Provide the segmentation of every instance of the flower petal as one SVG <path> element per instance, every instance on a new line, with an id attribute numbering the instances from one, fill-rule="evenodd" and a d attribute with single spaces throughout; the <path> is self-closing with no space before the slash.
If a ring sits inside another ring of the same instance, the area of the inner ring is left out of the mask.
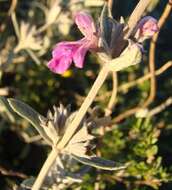
<path id="1" fill-rule="evenodd" d="M 58 43 L 55 47 L 52 52 L 52 56 L 53 58 L 57 58 L 63 56 L 65 54 L 65 50 L 66 51 L 64 42 L 60 43 Z"/>
<path id="2" fill-rule="evenodd" d="M 73 60 L 76 67 L 80 68 L 84 68 L 83 67 L 85 56 L 89 48 L 87 44 L 83 44 L 83 45 L 79 47 L 73 56 Z"/>
<path id="3" fill-rule="evenodd" d="M 69 68 L 72 62 L 72 58 L 61 57 L 60 59 L 51 59 L 48 64 L 49 65 L 47 65 L 50 70 L 55 73 L 62 74 Z"/>
<path id="4" fill-rule="evenodd" d="M 61 56 L 69 54 L 67 55 L 69 55 L 72 49 L 71 45 L 69 48 L 69 42 L 61 42 L 57 44 L 55 48 L 54 48 L 52 52 L 52 56 L 55 58 L 61 57 Z"/>
<path id="5" fill-rule="evenodd" d="M 63 56 L 70 56 L 74 53 L 72 52 L 75 52 L 80 45 L 82 45 L 82 40 L 77 40 L 79 41 L 75 41 L 67 42 L 68 41 L 58 43 L 54 49 L 52 53 L 52 55 L 55 59 L 56 58 Z"/>
<path id="6" fill-rule="evenodd" d="M 75 18 L 75 22 L 77 25 L 79 29 L 85 37 L 89 38 L 90 39 L 91 39 L 93 35 L 96 31 L 96 26 L 95 28 L 94 22 L 91 16 L 88 14 L 84 12 L 80 12 L 76 14 Z"/>

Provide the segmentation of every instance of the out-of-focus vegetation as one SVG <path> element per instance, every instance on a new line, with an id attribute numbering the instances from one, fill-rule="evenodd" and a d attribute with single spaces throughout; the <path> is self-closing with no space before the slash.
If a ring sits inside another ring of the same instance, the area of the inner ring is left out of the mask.
<path id="1" fill-rule="evenodd" d="M 72 111 L 78 109 L 82 103 L 96 77 L 100 67 L 96 58 L 93 54 L 88 55 L 84 68 L 81 70 L 73 67 L 62 75 L 54 74 L 47 69 L 46 65 L 51 56 L 51 51 L 57 42 L 62 41 L 79 39 L 80 34 L 73 22 L 73 18 L 76 12 L 80 10 L 87 10 L 96 18 L 98 18 L 103 4 L 103 0 L 39 0 L 35 1 L 15 0 L 0 0 L 0 95 L 7 97 L 14 97 L 26 102 L 42 114 L 46 114 L 47 110 L 53 106 L 62 103 L 65 105 L 71 104 Z M 135 116 L 141 113 L 140 109 L 136 109 L 137 114 L 130 109 L 143 105 L 149 95 L 151 86 L 149 78 L 146 80 L 130 88 L 122 86 L 143 76 L 146 76 L 149 72 L 148 59 L 150 41 L 145 42 L 145 51 L 142 63 L 136 66 L 128 68 L 118 74 L 118 94 L 116 103 L 113 109 L 112 116 L 113 124 L 106 127 L 106 132 L 103 136 L 101 131 L 95 131 L 99 144 L 97 153 L 111 160 L 123 162 L 130 162 L 129 166 L 126 170 L 118 172 L 109 172 L 92 169 L 84 176 L 82 183 L 71 186 L 69 189 L 98 190 L 103 189 L 146 190 L 153 189 L 170 190 L 172 187 L 172 144 L 171 138 L 172 132 L 172 106 L 165 106 L 157 113 L 148 118 L 141 118 Z M 37 133 L 29 123 L 10 112 L 1 103 L 0 108 L 0 186 L 2 190 L 17 189 L 22 181 L 28 177 L 37 175 L 47 155 L 48 150 L 47 146 L 44 146 Z M 156 70 L 160 68 L 168 62 L 172 60 L 172 38 L 171 33 L 172 29 L 171 22 L 171 14 L 165 22 L 160 32 L 158 40 L 156 44 L 156 54 L 155 58 Z M 172 76 L 171 61 L 168 67 L 165 71 L 156 77 L 157 86 L 156 95 L 147 107 L 148 113 L 154 113 L 156 107 L 165 103 L 168 98 L 169 105 L 171 101 Z M 97 106 L 99 117 L 103 116 L 110 98 L 113 84 L 110 76 L 99 93 L 94 104 Z M 113 13 L 114 18 L 119 19 L 122 15 L 126 21 L 134 8 L 138 1 L 114 0 Z M 152 0 L 151 4 L 147 10 L 147 14 L 151 15 L 159 19 L 163 12 L 168 1 L 166 0 Z M 130 110 L 133 114 L 123 114 Z"/>

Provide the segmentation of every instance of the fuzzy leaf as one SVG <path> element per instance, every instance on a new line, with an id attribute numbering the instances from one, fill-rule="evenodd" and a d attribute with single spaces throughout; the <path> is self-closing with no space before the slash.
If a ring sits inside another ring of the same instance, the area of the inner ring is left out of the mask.
<path id="1" fill-rule="evenodd" d="M 0 97 L 0 103 L 1 107 L 6 113 L 11 121 L 14 122 L 15 120 L 14 113 L 7 100 L 7 99 L 1 96 Z"/>
<path id="2" fill-rule="evenodd" d="M 106 2 L 101 13 L 100 22 L 100 27 L 102 35 L 102 40 L 103 46 L 107 49 L 109 46 L 111 39 L 111 35 L 108 35 L 111 33 L 113 26 L 113 21 L 112 23 L 110 18 L 111 16 L 110 11 Z"/>
<path id="3" fill-rule="evenodd" d="M 99 169 L 106 170 L 114 171 L 121 170 L 125 169 L 127 166 L 123 164 L 117 163 L 113 161 L 108 160 L 98 157 L 93 157 L 85 158 L 73 155 L 72 156 L 73 158 L 82 163 L 86 165 L 88 165 Z"/>
<path id="4" fill-rule="evenodd" d="M 45 118 L 28 105 L 18 100 L 14 99 L 10 99 L 12 98 L 8 99 L 8 101 L 12 109 L 22 117 L 24 118 L 32 124 L 43 138 L 49 143 L 47 144 L 52 144 L 51 140 L 50 139 L 46 134 L 44 130 L 40 125 L 40 119 L 38 118 Z"/>
<path id="5" fill-rule="evenodd" d="M 87 126 L 85 125 L 83 126 L 82 126 L 72 138 L 65 148 L 64 150 L 69 154 L 73 154 L 77 156 L 85 157 L 89 157 L 86 154 L 87 150 L 87 146 L 88 146 L 90 141 L 95 138 L 93 137 L 95 136 L 90 135 L 88 132 Z"/>
<path id="6" fill-rule="evenodd" d="M 21 183 L 21 186 L 22 188 L 31 189 L 34 183 L 35 179 L 36 178 L 33 177 L 29 178 L 25 180 Z"/>
<path id="7" fill-rule="evenodd" d="M 115 57 L 119 56 L 122 50 L 127 46 L 127 42 L 124 38 L 124 34 L 123 31 L 124 27 L 124 23 L 120 22 L 118 22 L 112 17 L 111 12 L 106 2 L 105 4 L 101 14 L 100 21 L 101 39 L 102 40 L 101 44 L 109 55 L 114 58 Z"/>
<path id="8" fill-rule="evenodd" d="M 40 118 L 41 123 L 40 124 L 41 126 L 44 130 L 47 135 L 51 140 L 53 143 L 54 144 L 56 144 L 59 139 L 58 133 L 57 132 L 52 121 L 48 121 L 46 124 L 46 122 L 44 123 Z"/>
<path id="9" fill-rule="evenodd" d="M 141 62 L 142 58 L 142 54 L 140 49 L 141 48 L 137 46 L 139 45 L 133 44 L 129 45 L 128 46 L 123 52 L 120 56 L 120 57 L 114 59 L 110 61 L 108 65 L 107 65 L 110 71 L 114 71 L 116 72 L 124 69 L 132 65 L 135 65 Z"/>
<path id="10" fill-rule="evenodd" d="M 93 137 L 95 136 L 90 135 L 88 132 L 87 126 L 85 125 L 83 126 L 79 129 L 79 130 L 73 137 L 70 142 L 72 144 L 82 142 L 89 141 L 95 138 Z"/>

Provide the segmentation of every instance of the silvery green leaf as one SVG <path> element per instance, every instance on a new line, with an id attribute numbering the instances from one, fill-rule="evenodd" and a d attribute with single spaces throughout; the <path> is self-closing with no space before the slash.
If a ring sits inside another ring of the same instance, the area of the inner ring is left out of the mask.
<path id="1" fill-rule="evenodd" d="M 61 103 L 59 107 L 57 107 L 53 106 L 54 112 L 54 124 L 55 122 L 57 126 L 56 127 L 56 131 L 58 131 L 58 133 L 61 137 L 63 135 L 65 130 L 68 125 L 66 127 L 66 124 L 69 118 L 70 118 L 70 116 L 71 112 L 70 114 L 71 109 L 69 104 L 66 108 L 65 108 Z"/>
<path id="2" fill-rule="evenodd" d="M 24 188 L 31 189 L 34 183 L 35 179 L 36 178 L 33 177 L 29 178 L 25 180 L 21 183 L 21 187 Z"/>
<path id="3" fill-rule="evenodd" d="M 103 47 L 107 50 L 108 50 L 110 42 L 111 38 L 110 40 L 111 35 L 108 34 L 111 34 L 112 29 L 113 25 L 113 21 L 112 23 L 110 18 L 111 16 L 111 15 L 110 11 L 106 2 L 101 13 L 100 20 L 100 26 L 102 41 Z"/>
<path id="4" fill-rule="evenodd" d="M 84 157 L 89 157 L 86 155 L 88 144 L 89 146 L 89 142 L 93 139 L 94 139 L 94 137 L 88 133 L 88 130 L 86 124 L 84 124 L 76 133 L 72 138 L 64 149 L 64 151 L 66 151 L 69 155 L 71 154 L 75 154 L 73 155 Z"/>
<path id="5" fill-rule="evenodd" d="M 60 158 L 58 157 L 57 157 L 55 162 L 48 173 L 48 174 L 45 178 L 43 185 L 42 185 L 40 190 L 59 190 L 66 189 L 66 188 L 71 186 L 74 183 L 81 183 L 82 181 L 81 176 L 76 173 L 72 173 L 65 168 L 64 167 Z M 34 184 L 35 179 L 36 178 L 32 177 L 31 178 L 24 180 L 21 185 L 22 188 L 32 189 L 33 184 Z"/>
<path id="6" fill-rule="evenodd" d="M 7 115 L 11 121 L 12 122 L 16 121 L 15 120 L 14 113 L 7 100 L 7 99 L 1 96 L 0 97 L 0 101 L 1 111 L 4 111 Z"/>
<path id="7" fill-rule="evenodd" d="M 82 143 L 68 144 L 68 145 L 64 150 L 68 155 L 69 153 L 69 155 L 73 153 L 73 154 L 77 156 L 88 157 L 86 154 L 87 150 L 87 146 L 90 144 L 86 142 L 87 143 Z"/>
<path id="8" fill-rule="evenodd" d="M 76 111 L 72 113 L 69 114 L 71 115 L 68 115 L 68 117 L 66 121 L 65 122 L 64 131 L 63 129 L 63 134 L 64 136 L 64 132 L 65 132 L 67 128 L 71 123 L 74 119 L 76 115 L 77 111 Z"/>
<path id="9" fill-rule="evenodd" d="M 117 163 L 113 161 L 104 159 L 99 157 L 95 157 L 93 156 L 88 158 L 76 156 L 74 155 L 72 155 L 73 158 L 82 163 L 86 165 L 88 165 L 99 169 L 106 170 L 114 171 L 121 170 L 125 169 L 127 166 L 123 164 Z"/>
<path id="10" fill-rule="evenodd" d="M 113 58 L 119 56 L 122 50 L 126 47 L 127 43 L 127 42 L 124 38 L 124 31 L 123 33 L 124 26 L 124 22 L 118 22 L 114 19 L 112 17 L 111 12 L 106 2 L 105 4 L 102 11 L 100 21 L 101 38 L 101 42 L 100 47 L 102 45 L 107 53 L 108 54 Z"/>
<path id="11" fill-rule="evenodd" d="M 88 130 L 86 124 L 84 124 L 77 132 L 72 138 L 70 141 L 71 144 L 73 144 L 81 142 L 89 141 L 95 138 L 93 137 L 95 136 L 90 135 L 88 132 Z"/>
<path id="12" fill-rule="evenodd" d="M 50 139 L 47 135 L 44 130 L 41 126 L 40 123 L 40 119 L 38 118 L 45 118 L 28 105 L 18 100 L 10 98 L 11 99 L 8 99 L 9 104 L 13 110 L 32 124 L 43 138 L 47 141 L 47 143 L 51 145 L 52 143 Z"/>
<path id="13" fill-rule="evenodd" d="M 111 34 L 110 49 L 110 54 L 112 58 L 117 57 L 120 55 L 120 54 L 124 49 L 127 45 L 128 43 L 128 41 L 124 39 L 124 24 L 123 24 L 116 22 L 115 24 L 113 19 L 113 24 L 114 22 Z"/>
<path id="14" fill-rule="evenodd" d="M 50 169 L 47 176 L 46 177 L 44 182 L 44 186 L 51 188 L 54 190 L 60 190 L 69 187 L 74 183 L 81 183 L 82 181 L 80 173 L 78 173 L 78 170 L 75 174 L 73 171 L 71 173 L 71 169 L 75 168 L 74 167 L 74 163 L 75 162 L 71 163 L 71 157 L 68 156 L 62 157 L 62 154 L 61 157 L 57 156 L 56 160 Z"/>
<path id="15" fill-rule="evenodd" d="M 49 120 L 50 121 L 45 121 L 40 118 L 40 125 L 44 130 L 47 135 L 51 140 L 53 143 L 54 144 L 56 144 L 59 139 L 58 133 L 57 132 L 53 123 L 53 121 Z"/>
<path id="16" fill-rule="evenodd" d="M 49 110 L 47 114 L 47 118 L 45 118 L 39 117 L 41 126 L 44 130 L 47 135 L 51 140 L 53 143 L 53 145 L 56 145 L 59 140 L 64 134 L 65 131 L 68 126 L 69 123 L 71 123 L 71 117 L 72 113 L 70 116 L 70 106 L 68 106 L 65 108 L 61 103 L 59 107 L 53 106 L 53 111 L 51 111 Z"/>
<path id="17" fill-rule="evenodd" d="M 134 44 L 130 43 L 132 44 L 129 44 L 128 46 L 119 57 L 111 60 L 107 65 L 110 71 L 119 71 L 124 69 L 132 65 L 135 65 L 141 62 L 142 58 L 142 55 L 141 50 L 139 46 L 140 45 Z"/>

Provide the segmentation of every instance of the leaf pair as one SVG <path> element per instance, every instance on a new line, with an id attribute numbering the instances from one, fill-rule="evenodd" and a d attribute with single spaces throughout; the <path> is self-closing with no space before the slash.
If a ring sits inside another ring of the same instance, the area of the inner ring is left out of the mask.
<path id="1" fill-rule="evenodd" d="M 89 146 L 89 141 L 93 139 L 94 138 L 92 135 L 88 134 L 87 127 L 86 123 L 84 124 L 83 124 L 71 139 L 68 144 L 63 148 L 65 149 L 61 152 L 64 153 L 68 155 L 73 157 L 76 160 L 84 164 L 95 167 L 100 169 L 109 170 L 117 170 L 124 169 L 126 166 L 122 164 L 118 164 L 115 162 L 107 160 L 94 156 L 90 156 L 86 155 L 87 149 L 88 144 Z M 39 118 L 41 118 L 45 121 L 47 119 L 37 112 L 32 108 L 26 104 L 18 100 L 14 99 L 8 99 L 9 104 L 13 110 L 32 124 L 47 143 L 52 146 L 52 140 L 47 134 L 41 124 L 41 122 Z M 72 117 L 74 117 L 73 114 Z"/>

